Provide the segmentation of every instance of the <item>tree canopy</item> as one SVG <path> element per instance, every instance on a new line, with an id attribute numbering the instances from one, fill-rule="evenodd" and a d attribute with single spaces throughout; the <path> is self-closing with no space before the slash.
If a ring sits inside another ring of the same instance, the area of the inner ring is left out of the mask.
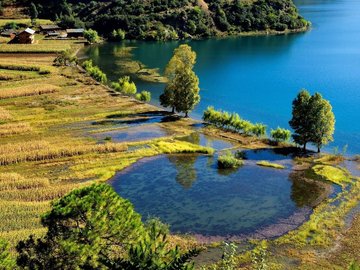
<path id="1" fill-rule="evenodd" d="M 289 123 L 294 130 L 293 138 L 296 143 L 303 146 L 305 151 L 307 143 L 311 142 L 317 147 L 319 152 L 323 145 L 325 145 L 332 141 L 335 128 L 335 118 L 330 102 L 322 98 L 321 94 L 317 93 L 311 96 L 307 90 L 302 90 L 293 101 L 292 110 L 292 118 Z"/>
<path id="2" fill-rule="evenodd" d="M 116 192 L 107 184 L 94 184 L 94 185 L 70 192 L 62 198 L 52 203 L 52 209 L 42 217 L 42 223 L 48 230 L 44 237 L 37 239 L 33 236 L 17 245 L 18 256 L 17 264 L 24 269 L 51 269 L 55 270 L 90 269 L 137 269 L 141 270 L 150 269 L 191 269 L 192 265 L 187 263 L 191 256 L 195 255 L 197 251 L 182 252 L 177 248 L 170 248 L 166 239 L 168 232 L 159 221 L 152 221 L 144 225 L 139 214 L 135 212 L 130 202 L 118 196 Z M 179 268 L 170 268 L 174 265 L 179 265 Z"/>
<path id="3" fill-rule="evenodd" d="M 168 77 L 169 81 L 163 93 L 160 97 L 160 102 L 163 107 L 171 107 L 173 111 L 181 112 L 185 113 L 186 118 L 189 112 L 200 102 L 199 87 L 199 80 L 194 71 L 193 68 L 196 62 L 196 54 L 189 45 L 183 44 L 174 50 L 174 54 L 166 67 L 165 74 Z"/>
<path id="4" fill-rule="evenodd" d="M 150 0 L 146 1 L 136 0 L 126 0 L 116 1 L 104 0 L 100 1 L 82 0 L 19 0 L 21 4 L 29 6 L 30 1 L 35 3 L 41 17 L 54 20 L 58 19 L 61 25 L 71 28 L 83 26 L 96 30 L 104 36 L 111 37 L 114 30 L 121 29 L 126 32 L 126 37 L 130 39 L 153 40 L 171 40 L 191 38 L 205 38 L 211 36 L 218 36 L 238 34 L 242 32 L 257 31 L 289 31 L 302 29 L 308 27 L 308 22 L 301 17 L 292 0 L 225 1 L 221 0 L 206 0 L 206 5 L 201 5 L 198 0 Z"/>

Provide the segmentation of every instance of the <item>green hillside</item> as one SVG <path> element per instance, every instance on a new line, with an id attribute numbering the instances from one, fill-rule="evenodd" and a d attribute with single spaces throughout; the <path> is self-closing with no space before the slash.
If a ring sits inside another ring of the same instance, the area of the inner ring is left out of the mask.
<path id="1" fill-rule="evenodd" d="M 84 26 L 95 29 L 105 36 L 110 36 L 113 31 L 120 29 L 126 32 L 126 38 L 131 39 L 154 40 L 169 40 L 189 38 L 204 38 L 212 36 L 220 36 L 246 34 L 255 32 L 270 33 L 280 33 L 306 30 L 308 22 L 300 16 L 292 0 L 260 0 L 256 1 L 202 0 L 106 0 L 99 1 L 79 0 L 33 0 L 39 12 L 39 17 L 59 20 L 62 25 L 68 27 L 77 27 Z M 30 6 L 31 0 L 12 0 L 18 5 L 26 7 Z"/>

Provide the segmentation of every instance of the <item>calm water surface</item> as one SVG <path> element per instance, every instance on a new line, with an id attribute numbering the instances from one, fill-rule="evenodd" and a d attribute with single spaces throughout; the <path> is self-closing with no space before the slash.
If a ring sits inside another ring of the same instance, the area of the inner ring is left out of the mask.
<path id="1" fill-rule="evenodd" d="M 297 0 L 296 3 L 302 15 L 313 23 L 313 29 L 306 33 L 281 36 L 249 37 L 233 38 L 218 40 L 214 39 L 210 40 L 188 42 L 198 54 L 196 72 L 200 79 L 202 101 L 191 116 L 200 118 L 203 110 L 209 105 L 231 111 L 236 111 L 243 117 L 252 121 L 263 122 L 272 127 L 282 126 L 287 127 L 291 112 L 291 101 L 301 88 L 306 88 L 312 92 L 319 91 L 332 103 L 337 121 L 336 126 L 335 143 L 326 150 L 329 150 L 335 145 L 341 147 L 349 143 L 348 154 L 360 153 L 360 123 L 358 119 L 360 115 L 360 0 L 309 0 L 305 1 Z M 161 43 L 153 42 L 131 42 L 127 45 L 135 46 L 134 57 L 149 67 L 163 69 L 170 58 L 173 50 L 180 43 L 174 42 Z M 97 64 L 108 73 L 111 79 L 117 79 L 122 73 L 119 62 L 114 54 L 114 49 L 122 44 L 110 43 L 88 49 L 84 52 Z M 153 103 L 157 104 L 157 99 L 165 85 L 136 80 L 139 90 L 147 89 L 153 93 Z"/>
<path id="2" fill-rule="evenodd" d="M 331 194 L 331 186 L 326 183 L 302 181 L 297 174 L 291 172 L 292 164 L 291 157 L 275 153 L 270 150 L 246 151 L 247 160 L 244 166 L 236 170 L 218 170 L 217 165 L 217 157 L 212 157 L 193 155 L 176 155 L 162 156 L 146 159 L 119 173 L 112 179 L 111 184 L 121 196 L 130 200 L 145 220 L 149 217 L 158 217 L 164 222 L 169 224 L 172 232 L 191 233 L 208 237 L 221 237 L 255 235 L 277 236 L 295 228 L 307 219 L 311 209 Z M 256 166 L 256 160 L 268 159 L 284 165 L 287 169 L 281 170 Z M 211 144 L 219 149 L 231 147 L 228 143 L 215 140 L 207 141 L 206 137 L 201 136 L 196 139 L 202 144 Z M 187 138 L 192 141 L 197 138 Z"/>

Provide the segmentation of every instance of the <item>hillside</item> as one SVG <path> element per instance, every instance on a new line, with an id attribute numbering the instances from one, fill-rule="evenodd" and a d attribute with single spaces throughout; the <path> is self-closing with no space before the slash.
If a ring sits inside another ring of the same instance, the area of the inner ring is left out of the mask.
<path id="1" fill-rule="evenodd" d="M 39 12 L 39 17 L 43 18 L 58 19 L 63 26 L 70 27 L 79 27 L 84 26 L 95 29 L 105 36 L 110 36 L 113 30 L 123 29 L 126 33 L 126 37 L 130 39 L 155 40 L 171 40 L 189 38 L 204 38 L 212 36 L 220 36 L 244 34 L 253 32 L 272 33 L 279 33 L 305 30 L 309 23 L 300 16 L 292 0 L 269 0 L 247 1 L 201 0 L 115 0 L 111 1 L 67 0 L 33 0 Z M 12 0 L 19 6 L 30 7 L 30 0 Z"/>

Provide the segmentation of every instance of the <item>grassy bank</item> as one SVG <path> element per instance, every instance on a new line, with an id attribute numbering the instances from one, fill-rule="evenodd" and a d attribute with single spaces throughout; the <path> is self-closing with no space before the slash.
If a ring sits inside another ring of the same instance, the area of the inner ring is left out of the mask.
<path id="1" fill-rule="evenodd" d="M 162 127 L 170 131 L 171 136 L 145 142 L 119 143 L 114 142 L 98 143 L 83 126 L 87 122 L 90 129 L 94 128 L 93 122 L 102 122 L 116 117 L 128 115 L 129 119 L 136 118 L 135 114 L 159 110 L 157 108 L 126 97 L 113 97 L 107 88 L 100 85 L 87 75 L 82 73 L 75 67 L 53 67 L 55 55 L 47 53 L 58 51 L 58 48 L 71 48 L 74 52 L 81 46 L 73 41 L 40 40 L 38 44 L 1 48 L 0 71 L 3 77 L 0 82 L 0 210 L 5 221 L 0 223 L 0 237 L 10 242 L 13 248 L 18 240 L 26 238 L 30 234 L 41 235 L 44 231 L 40 223 L 40 215 L 47 211 L 51 200 L 58 198 L 73 189 L 88 185 L 95 181 L 106 181 L 118 171 L 132 164 L 142 158 L 165 153 L 199 153 L 212 154 L 211 149 L 176 140 L 175 137 L 186 135 L 191 132 L 192 120 L 180 120 L 175 123 L 167 123 Z M 132 146 L 134 150 L 127 148 Z"/>

